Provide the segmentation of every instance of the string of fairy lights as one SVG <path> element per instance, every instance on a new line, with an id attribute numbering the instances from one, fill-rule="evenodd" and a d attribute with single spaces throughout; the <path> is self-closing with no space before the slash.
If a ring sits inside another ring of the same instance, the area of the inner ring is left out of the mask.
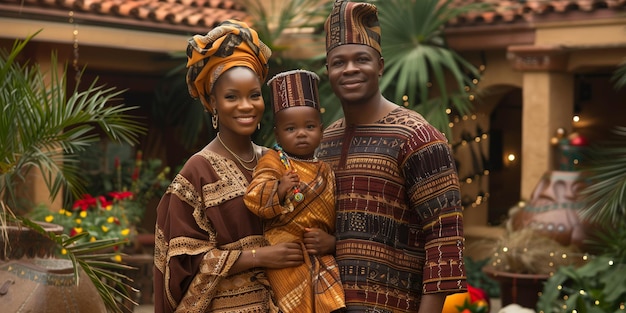
<path id="1" fill-rule="evenodd" d="M 81 72 L 78 65 L 79 61 L 79 52 L 78 33 L 79 35 L 78 25 L 74 18 L 74 11 L 70 10 L 68 14 L 68 21 L 73 27 L 72 33 L 73 39 L 73 46 L 72 44 L 73 52 L 72 67 L 75 73 L 74 77 L 76 85 L 78 86 L 80 82 L 81 78 Z"/>
<path id="2" fill-rule="evenodd" d="M 451 147 L 455 155 L 463 155 L 463 159 L 467 161 L 471 165 L 467 167 L 462 164 L 457 164 L 459 175 L 464 174 L 459 178 L 462 192 L 462 205 L 464 209 L 471 208 L 475 208 L 483 204 L 486 204 L 490 195 L 486 190 L 489 186 L 484 186 L 486 179 L 490 173 L 488 156 L 485 156 L 485 149 L 489 151 L 488 131 L 483 129 L 480 125 L 488 125 L 490 119 L 484 114 L 473 113 L 468 115 L 456 115 L 452 116 L 453 110 L 449 108 L 445 111 L 450 117 L 449 126 L 453 134 L 460 133 L 460 137 L 451 143 Z M 471 106 L 476 107 L 476 96 L 472 91 L 477 89 L 480 80 L 477 78 L 472 78 L 471 85 L 466 85 L 464 88 Z M 477 67 L 480 78 L 486 69 L 486 61 L 484 55 L 481 55 L 482 60 L 482 64 Z M 472 127 L 476 130 L 472 131 L 467 130 Z M 462 153 L 465 149 L 466 153 Z"/>
<path id="3" fill-rule="evenodd" d="M 473 145 L 478 145 L 478 149 L 481 160 L 477 160 L 478 156 L 474 153 L 471 153 L 472 172 L 460 178 L 460 184 L 464 194 L 462 200 L 462 205 L 464 209 L 471 207 L 474 208 L 486 203 L 489 197 L 489 193 L 484 191 L 483 181 L 482 178 L 488 176 L 490 172 L 487 159 L 482 151 L 486 147 L 488 150 L 488 131 L 483 130 L 479 127 L 476 127 L 476 133 L 472 134 L 464 132 L 460 140 L 450 144 L 456 156 L 462 147 L 469 147 Z M 469 115 L 455 116 L 450 118 L 449 127 L 454 132 L 455 127 L 464 128 L 464 122 L 473 121 L 477 123 L 479 119 L 487 118 L 484 114 L 471 114 Z M 477 97 L 471 91 L 476 89 L 479 83 L 478 77 L 471 80 L 473 86 L 466 85 L 464 88 L 468 95 L 468 100 L 473 104 Z M 473 185 L 478 185 L 478 192 L 474 195 L 469 195 L 466 190 L 472 188 L 466 188 Z M 483 63 L 477 68 L 480 75 L 486 70 L 485 59 L 482 55 Z M 407 95 L 403 95 L 402 100 L 405 107 L 409 107 L 409 100 Z M 453 113 L 453 109 L 449 108 L 445 111 L 449 116 Z M 427 87 L 432 87 L 432 83 L 428 81 Z M 460 174 L 462 169 L 457 168 Z M 482 145 L 486 142 L 486 146 Z"/>
<path id="4" fill-rule="evenodd" d="M 463 131 L 459 140 L 450 144 L 456 155 L 463 154 L 471 165 L 468 172 L 463 165 L 459 165 L 459 173 L 464 173 L 464 176 L 460 177 L 460 184 L 464 193 L 462 204 L 464 208 L 474 208 L 486 203 L 489 197 L 489 193 L 485 191 L 484 180 L 490 174 L 488 157 L 485 156 L 484 149 L 488 149 L 489 142 L 488 141 L 489 136 L 488 132 L 477 126 L 474 134 L 470 133 L 465 130 Z M 471 121 L 477 125 L 486 118 L 483 114 L 470 114 L 472 115 L 456 116 L 452 119 L 449 125 L 451 129 L 458 127 L 462 128 Z M 477 190 L 474 196 L 467 193 L 471 190 Z M 462 153 L 464 150 L 468 151 L 468 153 Z"/>

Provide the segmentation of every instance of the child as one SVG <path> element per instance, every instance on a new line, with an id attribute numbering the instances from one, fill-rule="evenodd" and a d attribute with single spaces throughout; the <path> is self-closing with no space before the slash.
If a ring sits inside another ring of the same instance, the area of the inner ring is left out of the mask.
<path id="1" fill-rule="evenodd" d="M 280 269 L 267 269 L 270 285 L 274 292 L 279 306 L 284 313 L 305 312 L 321 313 L 334 311 L 345 307 L 344 295 L 334 257 L 330 255 L 309 255 L 304 246 L 303 237 L 305 229 L 318 228 L 334 234 L 335 224 L 335 181 L 333 173 L 327 164 L 316 159 L 315 152 L 321 140 L 322 134 L 322 126 L 317 83 L 319 79 L 315 73 L 302 70 L 292 70 L 277 75 L 268 82 L 271 90 L 276 142 L 275 150 L 268 151 L 259 161 L 244 200 L 250 211 L 266 220 L 264 228 L 266 237 L 271 244 L 282 242 L 297 242 L 302 244 L 305 256 L 305 264 L 295 267 Z"/>

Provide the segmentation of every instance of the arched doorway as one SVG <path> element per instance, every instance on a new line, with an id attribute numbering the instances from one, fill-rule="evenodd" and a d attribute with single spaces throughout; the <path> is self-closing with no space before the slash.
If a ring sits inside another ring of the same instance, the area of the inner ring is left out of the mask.
<path id="1" fill-rule="evenodd" d="M 522 93 L 520 88 L 513 88 L 502 96 L 490 114 L 490 127 L 489 136 L 490 140 L 489 151 L 489 195 L 488 221 L 490 225 L 498 225 L 506 219 L 509 209 L 520 201 L 521 175 L 522 124 Z"/>

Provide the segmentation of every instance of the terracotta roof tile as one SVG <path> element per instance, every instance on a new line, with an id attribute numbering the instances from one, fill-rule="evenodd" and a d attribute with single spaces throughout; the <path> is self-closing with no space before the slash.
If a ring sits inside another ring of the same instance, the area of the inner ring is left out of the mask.
<path id="1" fill-rule="evenodd" d="M 82 22 L 106 23 L 113 27 L 126 27 L 130 25 L 149 29 L 153 28 L 161 31 L 182 32 L 197 32 L 214 26 L 221 21 L 229 18 L 244 19 L 248 17 L 244 7 L 232 0 L 0 0 L 0 15 L 10 14 L 14 16 L 18 14 L 27 18 L 47 17 L 55 16 L 59 19 L 67 17 L 67 13 L 72 10 L 79 16 Z M 452 21 L 451 26 L 488 25 L 532 21 L 536 16 L 567 13 L 574 11 L 591 12 L 601 10 L 622 10 L 626 8 L 626 0 L 472 0 L 454 0 L 452 5 L 460 5 L 477 2 L 494 4 L 494 8 L 491 12 L 469 13 Z"/>
<path id="2" fill-rule="evenodd" d="M 132 26 L 144 28 L 151 28 L 179 33 L 205 31 L 207 27 L 213 27 L 223 20 L 231 18 L 245 20 L 249 17 L 244 7 L 231 0 L 0 0 L 0 16 L 7 15 L 29 18 L 45 17 L 49 19 L 54 17 L 66 19 L 68 11 L 74 11 L 76 16 L 80 15 L 80 20 L 84 23 L 105 23 L 113 27 L 125 27 Z"/>
<path id="3" fill-rule="evenodd" d="M 463 5 L 471 3 L 491 3 L 494 7 L 492 11 L 478 14 L 474 13 L 470 13 L 451 21 L 450 25 L 479 25 L 505 23 L 510 23 L 520 21 L 531 21 L 537 16 L 552 14 L 561 14 L 575 11 L 590 12 L 601 10 L 622 10 L 626 9 L 626 0 L 528 0 L 524 1 L 520 0 L 515 1 L 501 0 L 455 0 L 451 5 Z"/>

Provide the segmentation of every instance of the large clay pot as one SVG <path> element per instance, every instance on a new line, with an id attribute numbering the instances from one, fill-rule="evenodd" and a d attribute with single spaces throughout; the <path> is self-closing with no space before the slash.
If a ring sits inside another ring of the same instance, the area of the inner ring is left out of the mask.
<path id="1" fill-rule="evenodd" d="M 551 171 L 544 176 L 535 188 L 527 205 L 512 216 L 513 230 L 530 227 L 538 233 L 549 237 L 565 246 L 574 245 L 582 249 L 586 236 L 587 224 L 579 217 L 579 210 L 583 205 L 579 198 L 579 192 L 585 186 L 580 177 L 580 173 L 572 171 Z"/>
<path id="2" fill-rule="evenodd" d="M 96 288 L 80 267 L 78 284 L 74 276 L 74 267 L 70 260 L 60 259 L 55 258 L 55 250 L 59 248 L 52 240 L 25 226 L 6 226 L 8 242 L 6 249 L 2 249 L 0 264 L 0 312 L 40 312 L 51 313 L 106 312 L 105 305 Z M 60 225 L 46 223 L 38 223 L 47 231 L 61 233 L 63 229 Z M 0 245 L 4 248 L 4 241 L 0 240 Z"/>
<path id="3" fill-rule="evenodd" d="M 539 298 L 539 293 L 543 291 L 543 286 L 549 277 L 549 275 L 539 274 L 524 274 L 501 271 L 499 271 L 490 266 L 485 266 L 482 270 L 491 278 L 499 283 L 500 291 L 500 296 L 502 307 L 512 304 L 518 304 L 523 307 L 535 309 Z"/>
<path id="4" fill-rule="evenodd" d="M 79 284 L 76 283 L 72 264 L 70 260 L 56 259 L 27 258 L 5 262 L 0 262 L 0 304 L 3 312 L 34 312 L 51 313 L 106 312 L 106 308 L 95 287 L 81 268 L 79 272 Z"/>

